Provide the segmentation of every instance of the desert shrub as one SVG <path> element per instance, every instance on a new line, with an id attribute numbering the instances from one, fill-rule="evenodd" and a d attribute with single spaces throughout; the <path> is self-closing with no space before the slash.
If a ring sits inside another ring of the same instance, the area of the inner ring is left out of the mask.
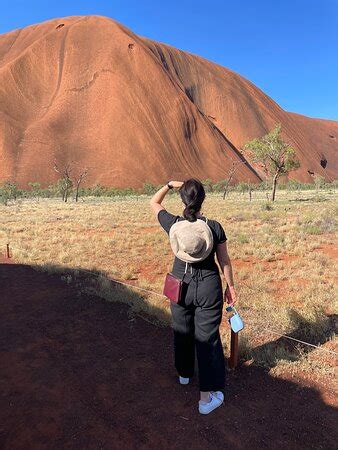
<path id="1" fill-rule="evenodd" d="M 99 184 L 96 185 L 92 187 L 84 187 L 79 189 L 79 193 L 80 197 L 92 196 L 97 197 L 105 196 L 107 197 L 122 196 L 133 195 L 138 194 L 136 190 L 132 188 L 117 188 L 113 187 L 111 188 L 103 186 Z"/>
<path id="2" fill-rule="evenodd" d="M 51 185 L 45 188 L 42 188 L 40 183 L 36 182 L 30 182 L 28 183 L 29 189 L 24 189 L 20 190 L 20 197 L 29 199 L 30 198 L 51 198 L 56 197 L 60 195 L 58 182 L 56 185 Z"/>
<path id="3" fill-rule="evenodd" d="M 223 192 L 227 184 L 227 180 L 220 180 L 220 181 L 213 184 L 212 187 L 214 192 Z"/>
<path id="4" fill-rule="evenodd" d="M 270 203 L 266 202 L 261 205 L 261 209 L 264 211 L 269 211 L 273 210 L 273 206 Z"/>
<path id="5" fill-rule="evenodd" d="M 30 187 L 30 191 L 29 192 L 30 196 L 35 197 L 40 197 L 41 187 L 40 183 L 36 182 L 29 182 L 28 185 Z"/>
<path id="6" fill-rule="evenodd" d="M 0 203 L 6 205 L 8 200 L 4 194 L 1 188 L 0 191 Z"/>
<path id="7" fill-rule="evenodd" d="M 323 232 L 329 232 L 327 233 L 334 232 L 335 232 L 337 228 L 337 220 L 335 216 L 331 215 L 326 215 L 321 219 L 320 226 Z"/>
<path id="8" fill-rule="evenodd" d="M 239 234 L 237 237 L 237 241 L 242 244 L 247 243 L 249 243 L 249 240 L 247 236 L 243 234 Z"/>
<path id="9" fill-rule="evenodd" d="M 240 182 L 234 186 L 234 190 L 238 192 L 243 194 L 249 190 L 249 184 L 244 182 Z"/>
<path id="10" fill-rule="evenodd" d="M 19 197 L 23 196 L 23 191 L 22 191 L 17 187 L 15 183 L 8 181 L 1 186 L 0 191 L 0 199 L 2 203 L 6 205 L 9 200 L 15 200 Z"/>
<path id="11" fill-rule="evenodd" d="M 304 190 L 313 190 L 313 186 L 314 187 L 312 183 L 302 183 L 301 185 L 301 189 Z"/>
<path id="12" fill-rule="evenodd" d="M 296 190 L 301 190 L 302 188 L 302 183 L 301 183 L 296 180 L 289 180 L 287 184 L 286 182 L 286 186 L 285 184 L 287 190 L 295 191 Z"/>
<path id="13" fill-rule="evenodd" d="M 276 245 L 281 246 L 285 243 L 285 237 L 283 235 L 277 234 L 271 234 L 269 238 L 269 242 Z"/>
<path id="14" fill-rule="evenodd" d="M 92 196 L 99 197 L 107 195 L 108 188 L 105 187 L 99 184 L 98 184 L 89 189 L 90 195 Z"/>
<path id="15" fill-rule="evenodd" d="M 80 187 L 79 190 L 79 197 L 86 197 L 91 195 L 91 188 Z"/>
<path id="16" fill-rule="evenodd" d="M 315 175 L 314 178 L 314 184 L 316 188 L 317 189 L 321 189 L 326 187 L 326 181 L 324 177 L 319 175 Z"/>
<path id="17" fill-rule="evenodd" d="M 267 180 L 263 181 L 258 185 L 258 190 L 265 191 L 270 190 L 271 186 L 269 181 Z"/>
<path id="18" fill-rule="evenodd" d="M 156 186 L 149 182 L 144 182 L 143 185 L 141 192 L 144 194 L 150 195 L 155 193 L 158 189 Z"/>
<path id="19" fill-rule="evenodd" d="M 50 185 L 46 188 L 41 188 L 39 192 L 39 196 L 43 198 L 53 198 L 59 196 L 57 183 L 53 185 Z"/>
<path id="20" fill-rule="evenodd" d="M 280 182 L 278 186 L 278 189 L 284 191 L 288 189 L 287 183 L 284 182 Z"/>
<path id="21" fill-rule="evenodd" d="M 289 180 L 288 182 L 284 183 L 280 183 L 279 188 L 280 190 L 293 191 L 309 190 L 313 190 L 314 186 L 312 183 L 302 183 L 296 180 Z"/>
<path id="22" fill-rule="evenodd" d="M 317 218 L 313 216 L 310 216 L 303 219 L 303 231 L 308 234 L 318 234 L 335 232 L 337 228 L 337 220 L 335 215 L 335 211 L 330 213 L 328 212 L 321 217 Z"/>
<path id="23" fill-rule="evenodd" d="M 137 194 L 137 191 L 135 189 L 131 188 L 112 188 L 107 190 L 107 194 L 109 197 L 120 196 L 124 196 L 133 195 Z"/>
<path id="24" fill-rule="evenodd" d="M 317 225 L 312 224 L 308 224 L 303 227 L 303 231 L 307 234 L 313 235 L 317 235 L 322 234 L 322 232 L 321 228 Z"/>

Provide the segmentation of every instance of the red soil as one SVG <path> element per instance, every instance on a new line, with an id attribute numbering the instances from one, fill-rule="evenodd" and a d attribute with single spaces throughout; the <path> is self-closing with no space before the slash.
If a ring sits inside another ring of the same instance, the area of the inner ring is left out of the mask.
<path id="1" fill-rule="evenodd" d="M 190 386 L 179 386 L 172 360 L 172 333 L 170 328 L 159 328 L 138 317 L 128 317 L 128 306 L 120 303 L 109 303 L 93 296 L 77 295 L 75 288 L 60 281 L 60 275 L 47 276 L 25 265 L 0 264 L 1 297 L 0 340 L 1 354 L 0 443 L 1 449 L 116 449 L 183 448 L 206 449 L 301 449 L 336 448 L 335 408 L 323 401 L 322 393 L 331 399 L 328 388 L 309 386 L 296 380 L 284 380 L 271 377 L 269 373 L 258 368 L 242 366 L 233 374 L 229 374 L 225 393 L 225 405 L 208 416 L 200 416 L 197 410 L 198 390 L 196 376 Z"/>
<path id="2" fill-rule="evenodd" d="M 285 254 L 279 255 L 265 260 L 259 259 L 255 259 L 249 256 L 244 259 L 240 259 L 232 258 L 232 263 L 236 269 L 247 268 L 257 265 L 263 266 L 265 268 L 271 269 L 277 267 L 277 262 L 282 261 L 287 264 L 299 258 L 300 257 L 296 255 L 292 255 Z"/>
<path id="3" fill-rule="evenodd" d="M 37 181 L 45 185 L 55 182 L 59 176 L 53 169 L 54 161 L 61 167 L 72 161 L 75 165 L 73 173 L 89 167 L 89 174 L 84 184 L 91 185 L 96 183 L 118 187 L 140 187 L 147 181 L 158 184 L 172 178 L 181 179 L 193 176 L 214 181 L 227 178 L 232 161 L 241 161 L 239 152 L 245 142 L 267 133 L 276 123 L 281 122 L 284 138 L 295 147 L 301 166 L 291 177 L 303 181 L 313 181 L 309 171 L 331 180 L 337 177 L 338 163 L 338 122 L 308 118 L 285 111 L 253 84 L 234 72 L 197 56 L 140 37 L 112 19 L 98 16 L 76 16 L 49 21 L 0 35 L 0 168 L 0 181 L 11 179 L 21 186 Z M 250 162 L 239 166 L 233 181 L 258 182 L 264 175 L 261 169 Z"/>
<path id="4" fill-rule="evenodd" d="M 332 244 L 322 244 L 322 245 L 314 250 L 314 251 L 325 254 L 326 255 L 335 260 L 337 260 L 338 258 L 338 247 Z"/>

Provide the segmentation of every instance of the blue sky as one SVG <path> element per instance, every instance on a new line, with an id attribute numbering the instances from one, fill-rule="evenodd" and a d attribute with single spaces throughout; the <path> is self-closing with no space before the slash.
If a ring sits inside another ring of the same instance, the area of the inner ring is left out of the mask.
<path id="1" fill-rule="evenodd" d="M 170 1 L 114 0 L 106 1 L 68 0 L 30 0 L 0 0 L 0 33 L 2 33 L 57 17 L 92 14 L 108 16 L 117 20 L 139 34 L 174 46 L 209 59 L 233 70 L 250 80 L 271 97 L 285 110 L 316 117 L 338 120 L 338 0 L 258 0 Z"/>

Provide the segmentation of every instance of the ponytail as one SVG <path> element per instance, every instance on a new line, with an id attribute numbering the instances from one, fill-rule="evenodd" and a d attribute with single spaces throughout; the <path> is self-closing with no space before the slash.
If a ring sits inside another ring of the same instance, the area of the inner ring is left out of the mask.
<path id="1" fill-rule="evenodd" d="M 184 209 L 183 214 L 184 218 L 191 222 L 193 222 L 197 220 L 196 214 L 198 210 L 195 209 L 197 208 L 193 205 L 189 205 Z"/>
<path id="2" fill-rule="evenodd" d="M 205 191 L 202 183 L 199 180 L 191 178 L 193 179 L 186 180 L 180 188 L 179 191 L 182 201 L 186 206 L 183 212 L 183 217 L 189 221 L 193 222 L 197 220 L 196 214 L 201 208 L 201 206 L 205 198 Z"/>

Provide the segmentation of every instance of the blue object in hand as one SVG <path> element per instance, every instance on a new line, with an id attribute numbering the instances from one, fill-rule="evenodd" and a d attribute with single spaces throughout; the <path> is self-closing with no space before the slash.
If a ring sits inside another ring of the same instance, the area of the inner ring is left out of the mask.
<path id="1" fill-rule="evenodd" d="M 238 333 L 240 331 L 244 328 L 244 323 L 241 317 L 237 311 L 234 306 L 230 306 L 226 307 L 226 312 L 232 314 L 229 318 L 228 320 L 232 330 L 234 333 Z"/>

